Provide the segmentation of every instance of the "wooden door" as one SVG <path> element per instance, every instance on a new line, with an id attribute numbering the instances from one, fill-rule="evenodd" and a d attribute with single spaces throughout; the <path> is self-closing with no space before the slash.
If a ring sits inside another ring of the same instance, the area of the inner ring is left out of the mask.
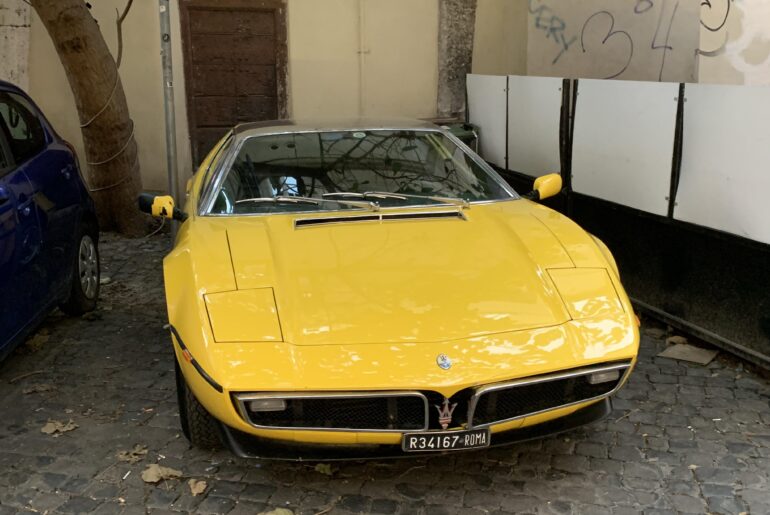
<path id="1" fill-rule="evenodd" d="M 287 45 L 285 4 L 283 0 L 181 0 L 180 10 L 185 63 L 185 73 L 188 113 L 194 165 L 198 166 L 218 140 L 231 128 L 239 123 L 278 119 L 286 117 L 286 75 Z"/>

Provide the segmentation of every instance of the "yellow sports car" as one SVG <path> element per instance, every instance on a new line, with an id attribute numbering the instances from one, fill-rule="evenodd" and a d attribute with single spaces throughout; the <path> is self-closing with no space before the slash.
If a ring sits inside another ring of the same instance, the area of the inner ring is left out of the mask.
<path id="1" fill-rule="evenodd" d="M 475 449 L 559 432 L 602 418 L 610 411 L 610 396 L 624 384 L 636 361 L 639 338 L 637 321 L 608 248 L 568 219 L 536 202 L 562 190 L 558 174 L 538 179 L 534 192 L 522 198 L 486 163 L 446 129 L 420 122 L 355 120 L 340 123 L 288 121 L 237 126 L 214 148 L 188 186 L 188 199 L 182 210 L 169 197 L 141 196 L 142 210 L 182 222 L 174 248 L 164 261 L 169 327 L 176 355 L 179 407 L 184 433 L 195 446 L 212 447 L 223 443 L 240 456 L 306 459 L 388 456 Z"/>

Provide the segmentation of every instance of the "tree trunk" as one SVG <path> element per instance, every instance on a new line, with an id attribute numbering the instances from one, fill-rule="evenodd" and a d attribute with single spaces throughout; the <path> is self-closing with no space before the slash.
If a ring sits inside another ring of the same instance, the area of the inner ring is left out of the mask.
<path id="1" fill-rule="evenodd" d="M 69 81 L 76 102 L 81 124 L 87 159 L 82 165 L 88 169 L 87 177 L 102 228 L 113 229 L 128 235 L 140 235 L 146 228 L 145 220 L 136 207 L 136 199 L 141 187 L 138 158 L 138 150 L 124 92 L 115 61 L 108 48 L 97 24 L 83 0 L 30 0 L 52 39 Z"/>

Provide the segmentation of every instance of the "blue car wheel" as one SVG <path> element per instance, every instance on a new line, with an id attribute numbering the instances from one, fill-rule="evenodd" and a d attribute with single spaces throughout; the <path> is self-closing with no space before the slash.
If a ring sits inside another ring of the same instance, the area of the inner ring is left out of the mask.
<path id="1" fill-rule="evenodd" d="M 68 299 L 61 305 L 61 309 L 66 313 L 73 316 L 77 316 L 95 310 L 100 288 L 100 266 L 97 234 L 86 226 L 81 226 L 78 235 L 75 257 L 73 265 L 70 294 Z"/>

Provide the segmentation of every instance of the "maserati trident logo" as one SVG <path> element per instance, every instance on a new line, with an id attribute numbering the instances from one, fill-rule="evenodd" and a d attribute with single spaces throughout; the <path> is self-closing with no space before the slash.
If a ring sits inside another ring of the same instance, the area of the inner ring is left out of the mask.
<path id="1" fill-rule="evenodd" d="M 437 358 L 437 363 L 440 368 L 444 370 L 449 370 L 452 366 L 452 362 L 450 358 L 446 355 L 444 354 L 440 354 Z"/>
<path id="2" fill-rule="evenodd" d="M 452 421 L 452 416 L 454 411 L 457 406 L 457 403 L 451 404 L 448 398 L 445 399 L 442 406 L 434 405 L 439 413 L 439 422 L 442 427 L 445 431 L 449 426 Z"/>

